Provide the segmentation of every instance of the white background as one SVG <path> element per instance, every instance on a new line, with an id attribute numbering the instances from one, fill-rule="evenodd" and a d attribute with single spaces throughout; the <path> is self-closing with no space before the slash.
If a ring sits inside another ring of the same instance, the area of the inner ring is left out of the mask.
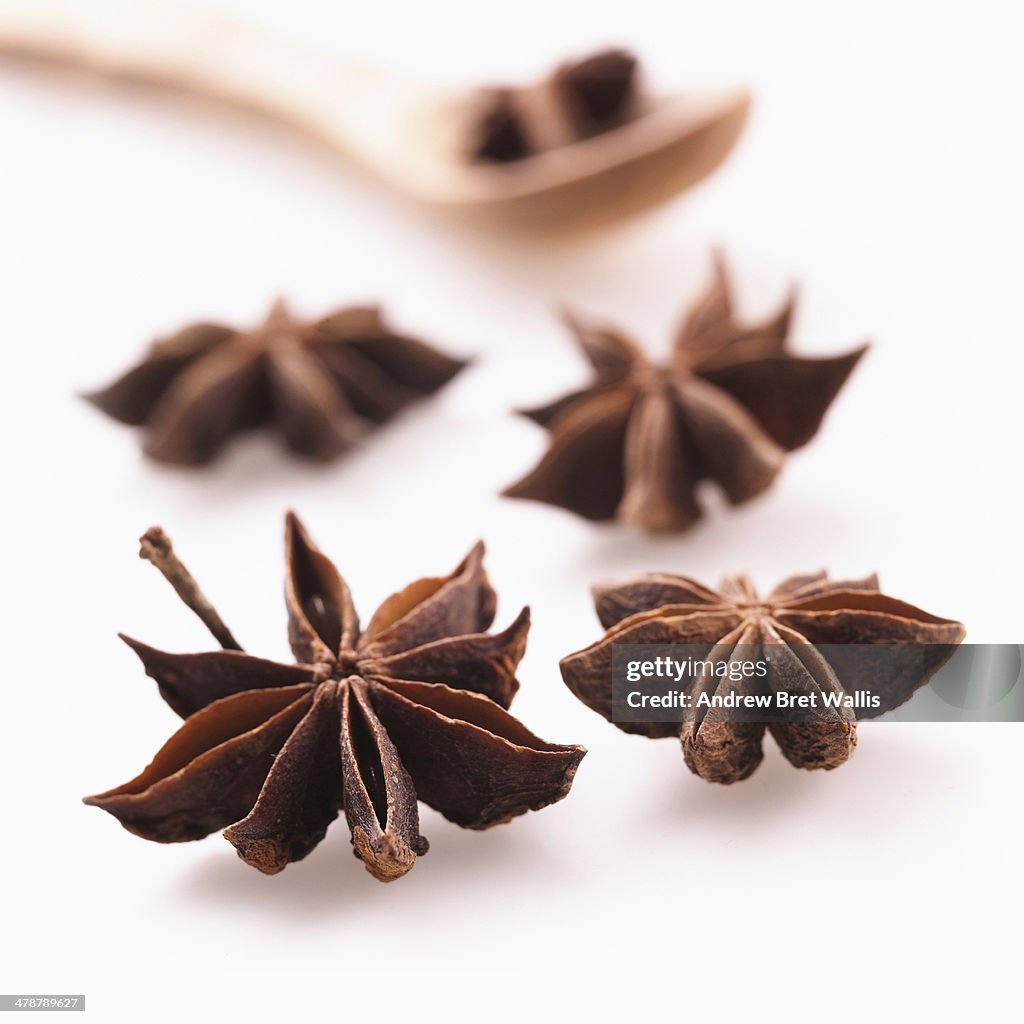
<path id="1" fill-rule="evenodd" d="M 232 3 L 315 44 L 432 77 L 474 82 L 532 77 L 560 58 L 609 42 L 636 46 L 658 83 L 744 81 L 757 91 L 750 131 L 723 172 L 687 198 L 609 234 L 557 246 L 456 229 L 354 176 L 321 151 L 266 123 L 76 77 L 0 69 L 0 319 L 7 498 L 5 504 L 0 991 L 87 992 L 90 1016 L 101 1021 L 300 1015 L 352 1021 L 367 1011 L 410 1019 L 571 1012 L 575 1020 L 646 1009 L 676 1019 L 768 1015 L 842 1019 L 854 1010 L 1011 1019 L 1019 960 L 1022 753 L 1020 726 L 865 725 L 853 761 L 832 774 L 793 771 L 770 743 L 756 776 L 728 789 L 688 774 L 676 743 L 625 736 L 575 701 L 559 680 L 557 658 L 598 638 L 588 584 L 646 569 L 681 571 L 712 583 L 724 572 L 748 569 L 765 588 L 794 571 L 879 572 L 889 593 L 966 623 L 971 641 L 1020 641 L 1020 360 L 1022 24 L 1012 4 L 731 2 L 328 4 Z M 343 821 L 308 859 L 269 879 L 245 867 L 221 838 L 167 848 L 142 842 L 78 799 L 134 775 L 178 724 L 116 631 L 174 651 L 208 647 L 202 628 L 136 551 L 136 536 L 161 522 L 240 640 L 256 654 L 287 657 L 281 589 L 282 511 L 293 506 L 350 581 L 362 612 L 416 576 L 446 572 L 483 535 L 502 627 L 528 602 L 535 622 L 515 710 L 540 735 L 590 748 L 567 801 L 486 833 L 463 832 L 423 809 L 431 851 L 404 880 L 382 887 L 352 857 Z M 581 383 L 586 374 L 552 312 L 559 301 L 623 324 L 656 349 L 704 280 L 711 243 L 727 247 L 748 312 L 767 312 L 794 278 L 804 285 L 795 341 L 801 352 L 836 353 L 869 336 L 875 343 L 811 445 L 794 456 L 770 494 L 736 511 L 713 499 L 706 523 L 684 537 L 652 539 L 494 496 L 542 453 L 542 432 L 507 413 Z M 288 462 L 271 442 L 241 443 L 209 473 L 170 472 L 142 462 L 134 435 L 74 399 L 134 361 L 151 337 L 203 316 L 251 324 L 279 293 L 310 317 L 351 301 L 383 300 L 398 325 L 480 361 L 446 390 L 328 469 Z"/>

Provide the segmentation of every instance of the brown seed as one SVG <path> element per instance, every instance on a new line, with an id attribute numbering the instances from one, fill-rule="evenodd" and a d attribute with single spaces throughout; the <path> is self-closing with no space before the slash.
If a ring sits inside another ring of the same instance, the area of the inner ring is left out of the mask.
<path id="1" fill-rule="evenodd" d="M 696 644 L 696 658 L 715 660 L 729 659 L 739 645 L 745 659 L 756 653 L 766 661 L 767 677 L 744 679 L 739 685 L 711 675 L 697 679 L 693 688 L 710 691 L 719 686 L 772 694 L 853 694 L 864 688 L 881 697 L 880 705 L 862 714 L 872 718 L 905 703 L 949 658 L 966 633 L 961 623 L 940 618 L 880 593 L 875 575 L 861 580 L 829 580 L 824 572 L 790 577 L 761 599 L 747 577 L 727 577 L 716 591 L 684 576 L 651 573 L 621 584 L 596 587 L 594 592 L 597 614 L 606 632 L 598 642 L 560 661 L 565 685 L 585 704 L 612 722 L 612 653 L 614 644 Z M 849 759 L 857 742 L 855 713 L 841 704 L 813 721 L 748 722 L 716 706 L 685 722 L 615 722 L 621 730 L 654 738 L 679 735 L 688 768 L 709 782 L 732 783 L 748 777 L 762 761 L 762 738 L 767 728 L 794 767 L 831 770 Z M 906 645 L 906 657 L 886 646 L 884 658 L 843 657 L 843 645 Z"/>
<path id="2" fill-rule="evenodd" d="M 569 316 L 568 324 L 595 373 L 590 386 L 523 414 L 548 430 L 550 437 L 548 452 L 530 473 L 505 491 L 506 496 L 550 503 L 592 520 L 619 520 L 648 531 L 683 531 L 702 517 L 696 491 L 701 480 L 714 480 L 732 504 L 745 503 L 768 488 L 782 467 L 786 453 L 807 443 L 816 433 L 827 409 L 868 346 L 829 359 L 792 356 L 786 347 L 794 304 L 792 295 L 774 317 L 750 327 L 737 324 L 724 264 L 716 257 L 713 282 L 678 331 L 671 366 L 655 366 L 628 338 L 614 330 L 586 325 Z"/>
<path id="3" fill-rule="evenodd" d="M 530 617 L 526 608 L 503 633 L 489 634 L 496 598 L 484 572 L 482 543 L 448 577 L 421 579 L 388 598 L 362 630 L 347 586 L 332 562 L 315 547 L 296 517 L 289 513 L 286 526 L 286 597 L 289 638 L 297 664 L 280 664 L 232 648 L 234 640 L 160 531 L 147 531 L 143 548 L 160 550 L 153 561 L 220 640 L 225 650 L 193 654 L 164 653 L 125 637 L 170 706 L 186 720 L 142 773 L 127 783 L 84 801 L 110 812 L 132 833 L 159 842 L 192 841 L 220 829 L 247 863 L 271 875 L 305 856 L 319 843 L 339 811 L 344 810 L 356 853 L 373 876 L 387 882 L 407 872 L 428 846 L 419 832 L 418 799 L 462 827 L 482 829 L 561 800 L 568 792 L 585 748 L 544 742 L 506 711 L 518 687 L 514 672 L 525 650 Z"/>

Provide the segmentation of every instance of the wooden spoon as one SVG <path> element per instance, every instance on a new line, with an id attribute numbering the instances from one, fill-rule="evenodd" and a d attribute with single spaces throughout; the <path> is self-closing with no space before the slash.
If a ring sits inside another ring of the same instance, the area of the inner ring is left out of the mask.
<path id="1" fill-rule="evenodd" d="M 445 90 L 307 49 L 269 32 L 222 15 L 163 2 L 128 0 L 0 0 L 0 53 L 58 61 L 122 78 L 153 82 L 258 110 L 295 126 L 359 162 L 392 187 L 451 212 L 494 215 L 509 223 L 530 228 L 566 229 L 592 226 L 641 211 L 697 183 L 721 163 L 741 133 L 749 109 L 749 93 L 740 89 L 684 95 L 649 101 L 641 117 L 603 134 L 509 164 L 483 165 L 468 161 L 465 154 L 480 96 L 470 91 Z"/>

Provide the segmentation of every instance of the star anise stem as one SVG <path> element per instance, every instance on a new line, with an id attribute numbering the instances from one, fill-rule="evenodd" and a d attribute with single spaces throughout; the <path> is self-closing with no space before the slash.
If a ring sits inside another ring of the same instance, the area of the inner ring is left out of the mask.
<path id="1" fill-rule="evenodd" d="M 152 563 L 168 581 L 182 600 L 200 619 L 224 649 L 242 651 L 242 647 L 234 637 L 213 606 L 204 595 L 195 579 L 174 552 L 170 539 L 160 527 L 151 527 L 140 537 L 140 557 Z"/>

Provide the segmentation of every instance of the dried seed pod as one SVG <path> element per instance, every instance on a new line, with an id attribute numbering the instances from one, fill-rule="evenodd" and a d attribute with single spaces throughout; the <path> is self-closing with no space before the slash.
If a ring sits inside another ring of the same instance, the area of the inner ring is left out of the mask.
<path id="1" fill-rule="evenodd" d="M 872 718 L 905 703 L 949 658 L 966 633 L 962 624 L 930 614 L 880 593 L 877 577 L 831 581 L 824 572 L 790 577 L 761 599 L 747 577 L 727 577 L 716 591 L 688 578 L 669 574 L 648 574 L 620 584 L 595 588 L 596 611 L 606 633 L 594 644 L 561 660 L 561 671 L 567 687 L 585 704 L 612 722 L 612 645 L 686 644 L 698 647 L 703 667 L 692 683 L 692 696 L 728 689 L 738 694 L 841 695 L 868 689 L 880 697 L 879 705 L 862 714 Z M 761 764 L 763 733 L 770 732 L 791 764 L 802 769 L 832 769 L 849 759 L 857 743 L 856 713 L 843 702 L 814 701 L 819 711 L 803 720 L 746 720 L 715 704 L 680 722 L 614 722 L 622 730 L 655 738 L 679 735 L 688 768 L 706 780 L 726 784 L 746 779 Z M 756 651 L 766 664 L 765 678 L 739 678 L 714 668 L 738 655 L 748 658 Z M 862 656 L 863 645 L 878 645 L 884 656 L 873 659 Z"/>
<path id="2" fill-rule="evenodd" d="M 133 834 L 159 842 L 191 841 L 221 829 L 244 861 L 266 873 L 275 873 L 314 850 L 341 809 L 345 812 L 355 852 L 375 878 L 388 882 L 405 874 L 428 848 L 419 831 L 417 802 L 421 800 L 461 827 L 483 829 L 558 801 L 567 794 L 585 749 L 542 741 L 506 711 L 518 687 L 514 672 L 525 650 L 530 617 L 527 608 L 500 634 L 487 633 L 495 614 L 495 596 L 483 568 L 483 545 L 477 544 L 449 577 L 420 579 L 386 600 L 362 630 L 347 586 L 332 562 L 314 546 L 296 516 L 289 514 L 286 529 L 288 635 L 297 664 L 280 664 L 243 653 L 159 531 L 149 531 L 143 538 L 143 556 L 153 561 L 220 640 L 223 651 L 171 655 L 125 637 L 170 706 L 186 720 L 143 772 L 128 782 L 84 801 L 112 813 Z"/>
<path id="3" fill-rule="evenodd" d="M 537 86 L 519 89 L 497 88 L 486 93 L 471 147 L 472 159 L 488 163 L 512 163 L 553 148 L 606 132 L 627 122 L 639 111 L 638 63 L 634 55 L 622 50 L 606 50 L 577 62 L 564 64 Z"/>
<path id="4" fill-rule="evenodd" d="M 549 503 L 595 521 L 616 519 L 648 531 L 683 531 L 694 525 L 702 515 L 696 488 L 704 479 L 715 481 L 732 504 L 746 502 L 769 488 L 782 467 L 786 453 L 804 445 L 815 435 L 829 406 L 868 346 L 827 358 L 796 357 L 788 351 L 787 342 L 795 300 L 792 295 L 770 319 L 748 327 L 735 321 L 731 293 L 723 262 L 717 257 L 712 284 L 685 320 L 677 336 L 671 366 L 656 366 L 627 338 L 616 330 L 584 324 L 570 317 L 569 326 L 595 374 L 590 386 L 523 414 L 549 431 L 549 449 L 534 469 L 504 492 L 506 496 Z"/>
<path id="5" fill-rule="evenodd" d="M 107 387 L 84 397 L 119 422 L 145 429 L 144 452 L 158 462 L 195 467 L 212 461 L 232 438 L 245 431 L 261 428 L 274 430 L 293 454 L 320 461 L 336 458 L 374 427 L 385 422 L 409 404 L 438 390 L 466 365 L 413 338 L 398 334 L 388 326 L 377 308 L 351 307 L 310 323 L 294 319 L 282 303 L 276 304 L 260 328 L 241 332 L 220 325 L 197 324 L 153 345 L 142 362 Z"/>

